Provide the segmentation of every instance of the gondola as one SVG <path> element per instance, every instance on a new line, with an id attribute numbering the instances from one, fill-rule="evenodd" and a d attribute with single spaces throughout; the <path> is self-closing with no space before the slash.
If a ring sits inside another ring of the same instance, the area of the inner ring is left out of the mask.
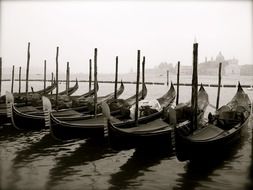
<path id="1" fill-rule="evenodd" d="M 176 119 L 171 118 L 171 114 L 174 110 L 170 107 L 175 97 L 175 92 L 170 95 L 170 102 L 167 102 L 167 107 L 164 108 L 161 116 L 158 112 L 138 119 L 138 123 L 137 127 L 134 120 L 129 121 L 125 122 L 115 122 L 108 119 L 108 136 L 110 144 L 114 149 L 119 150 L 126 149 L 135 148 L 143 150 L 149 150 L 168 151 L 172 150 L 173 127 L 178 121 L 172 121 Z M 204 111 L 208 102 L 208 95 L 202 85 L 198 95 L 200 101 L 198 103 L 199 107 L 201 107 Z M 188 109 L 189 103 L 180 104 L 175 108 L 176 112 L 180 112 L 180 110 L 184 109 Z M 183 121 L 183 115 L 180 120 L 180 122 Z M 168 98 L 161 98 L 165 100 Z"/>
<path id="2" fill-rule="evenodd" d="M 37 93 L 41 95 L 45 95 L 48 94 L 53 91 L 56 87 L 56 83 L 54 82 L 53 84 L 49 86 L 44 89 L 39 90 L 35 92 L 31 92 L 33 93 Z"/>
<path id="3" fill-rule="evenodd" d="M 53 137 L 57 139 L 64 140 L 80 138 L 84 138 L 95 137 L 98 139 L 100 139 L 104 137 L 104 135 L 106 127 L 106 119 L 103 115 L 102 113 L 101 113 L 97 115 L 96 116 L 92 114 L 90 115 L 86 115 L 82 117 L 75 117 L 69 118 L 71 117 L 65 117 L 57 118 L 52 110 L 50 100 L 45 97 L 43 97 L 43 103 L 45 115 L 45 119 L 47 123 L 48 123 L 50 127 L 50 131 Z M 146 87 L 143 88 L 146 90 Z"/>
<path id="4" fill-rule="evenodd" d="M 69 95 L 70 96 L 77 91 L 79 87 L 78 81 L 76 78 L 76 82 L 74 86 L 69 88 L 70 89 L 67 89 L 59 93 L 59 95 Z"/>
<path id="5" fill-rule="evenodd" d="M 35 97 L 37 95 L 39 96 L 46 95 L 53 91 L 56 87 L 56 83 L 54 82 L 53 84 L 49 86 L 44 89 L 39 90 L 34 92 L 28 92 L 28 101 Z M 13 94 L 15 99 L 15 102 L 20 103 L 22 103 L 26 101 L 26 93 L 24 92 L 20 92 L 22 93 L 15 93 Z M 5 104 L 6 100 L 6 96 L 4 95 L 0 97 L 0 102 L 1 104 Z"/>
<path id="6" fill-rule="evenodd" d="M 44 114 L 43 110 L 40 110 L 35 107 L 32 106 L 16 107 L 13 102 L 13 95 L 7 92 L 7 105 L 9 106 L 8 113 L 12 123 L 14 127 L 18 129 L 29 130 L 39 130 L 48 128 L 48 127 L 45 123 Z M 56 111 L 54 111 L 54 116 L 57 118 L 77 118 L 83 116 L 83 114 L 71 108 L 69 109 L 63 109 Z M 124 87 L 123 83 L 122 86 L 118 89 L 117 93 L 121 94 L 124 88 Z"/>
<path id="7" fill-rule="evenodd" d="M 7 95 L 1 96 L 4 97 L 5 103 L 0 104 L 0 124 L 9 123 L 7 122 L 12 122 L 10 116 L 10 114 L 8 118 L 7 113 L 7 106 L 8 102 L 12 101 L 15 102 L 15 107 L 20 116 L 22 117 L 22 113 L 26 113 L 28 115 L 32 115 L 30 114 L 41 116 L 43 116 L 42 106 L 41 95 L 45 94 L 43 89 L 35 92 L 30 92 L 28 95 L 28 102 L 26 102 L 26 98 L 24 93 L 22 93 L 19 96 L 14 94 L 10 96 L 14 97 L 10 97 L 8 101 L 5 96 Z M 70 94 L 75 92 L 78 88 L 78 82 L 76 82 L 76 83 L 73 87 L 69 88 L 69 92 Z M 56 87 L 56 83 L 54 83 L 54 84 L 46 88 L 46 94 L 50 92 Z M 61 99 L 58 101 L 62 101 L 65 104 L 64 100 L 68 96 L 64 95 L 61 95 L 59 99 Z M 51 99 L 55 99 L 55 94 L 46 95 Z M 87 94 L 92 94 L 92 91 L 79 96 L 77 97 L 81 97 L 89 95 Z M 60 93 L 62 94 L 67 94 L 67 90 L 65 90 Z M 66 105 L 62 105 L 60 106 L 65 107 L 66 107 Z M 11 109 L 10 105 L 8 109 Z"/>
<path id="8" fill-rule="evenodd" d="M 208 122 L 199 122 L 197 129 L 193 130 L 190 122 L 184 124 L 176 127 L 175 131 L 176 137 L 176 153 L 178 160 L 183 161 L 188 160 L 192 161 L 203 160 L 206 158 L 210 158 L 217 159 L 217 157 L 227 150 L 243 136 L 244 132 L 247 127 L 249 123 L 250 113 L 250 100 L 248 96 L 244 91 L 239 82 L 237 91 L 235 95 L 229 103 L 219 108 L 213 116 L 210 112 L 208 118 Z"/>
<path id="9" fill-rule="evenodd" d="M 0 97 L 0 125 L 10 122 L 10 118 L 7 117 L 7 111 L 6 113 L 7 108 L 6 105 L 6 95 L 4 95 Z M 37 95 L 39 96 L 44 95 L 46 95 L 52 91 L 56 88 L 56 83 L 54 82 L 53 84 L 44 89 L 36 91 L 37 92 L 29 92 L 28 95 L 28 104 L 30 104 L 30 102 L 29 101 Z M 26 105 L 26 93 L 14 93 L 15 101 L 17 103 L 21 106 Z"/>

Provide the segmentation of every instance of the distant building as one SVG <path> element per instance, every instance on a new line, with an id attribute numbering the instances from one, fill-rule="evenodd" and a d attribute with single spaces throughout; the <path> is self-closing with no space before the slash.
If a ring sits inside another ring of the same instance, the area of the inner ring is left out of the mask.
<path id="1" fill-rule="evenodd" d="M 167 62 L 161 62 L 159 65 L 154 67 L 155 68 L 150 69 L 146 69 L 145 72 L 149 74 L 153 74 L 159 76 L 165 75 L 167 71 L 167 70 L 171 73 L 175 73 L 175 68 L 174 68 L 172 63 L 168 64 Z"/>
<path id="2" fill-rule="evenodd" d="M 186 66 L 180 65 L 180 75 L 192 75 L 192 66 Z M 177 65 L 175 68 L 177 69 Z"/>
<path id="3" fill-rule="evenodd" d="M 215 60 L 212 59 L 208 61 L 206 57 L 205 62 L 200 63 L 198 67 L 198 73 L 201 75 L 217 75 L 218 73 L 219 62 L 220 63 L 222 63 L 222 75 L 227 75 L 225 76 L 234 75 L 240 75 L 240 67 L 238 64 L 238 60 L 234 58 L 232 59 L 225 60 L 225 59 L 221 52 L 220 51 Z"/>
<path id="4" fill-rule="evenodd" d="M 243 65 L 241 66 L 240 67 L 240 74 L 243 75 L 249 76 L 253 76 L 253 65 Z"/>

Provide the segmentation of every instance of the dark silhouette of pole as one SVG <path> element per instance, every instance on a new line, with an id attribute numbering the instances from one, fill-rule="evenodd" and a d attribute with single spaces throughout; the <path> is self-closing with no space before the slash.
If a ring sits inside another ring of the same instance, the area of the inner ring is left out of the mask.
<path id="1" fill-rule="evenodd" d="M 0 96 L 1 96 L 2 82 L 2 57 L 0 57 Z"/>
<path id="2" fill-rule="evenodd" d="M 198 61 L 198 43 L 194 43 L 193 46 L 193 67 L 192 84 L 192 91 L 191 104 L 192 114 L 193 112 L 192 118 L 192 122 L 193 130 L 197 128 L 197 118 L 198 100 L 198 67 L 197 69 Z"/>
<path id="3" fill-rule="evenodd" d="M 179 86 L 180 72 L 180 61 L 178 61 L 177 70 L 177 90 L 176 101 L 176 105 L 178 105 L 179 99 Z"/>
<path id="4" fill-rule="evenodd" d="M 58 58 L 59 52 L 59 48 L 57 45 L 56 58 L 56 101 L 55 106 L 56 104 L 56 111 L 58 108 L 58 92 L 59 88 L 58 83 Z"/>
<path id="5" fill-rule="evenodd" d="M 13 93 L 14 83 L 14 76 L 15 66 L 13 64 L 12 71 L 12 75 L 11 88 L 11 93 Z"/>
<path id="6" fill-rule="evenodd" d="M 167 70 L 167 86 L 169 86 L 169 70 Z"/>
<path id="7" fill-rule="evenodd" d="M 142 99 L 144 99 L 144 91 L 143 91 L 145 83 L 145 56 L 143 56 L 142 69 Z"/>
<path id="8" fill-rule="evenodd" d="M 89 59 L 89 91 L 91 91 L 91 87 L 92 75 L 92 61 L 93 60 Z"/>
<path id="9" fill-rule="evenodd" d="M 54 81 L 54 75 L 52 71 L 51 76 L 51 87 L 53 85 Z M 53 91 L 51 91 L 51 94 L 53 94 Z"/>
<path id="10" fill-rule="evenodd" d="M 69 85 L 70 81 L 70 73 L 69 62 L 67 62 L 66 75 L 66 90 L 68 96 Z"/>
<path id="11" fill-rule="evenodd" d="M 45 95 L 46 83 L 46 60 L 44 60 L 44 93 Z"/>
<path id="12" fill-rule="evenodd" d="M 21 92 L 21 69 L 22 69 L 20 65 L 19 70 L 19 95 Z"/>
<path id="13" fill-rule="evenodd" d="M 219 103 L 220 95 L 221 79 L 221 73 L 222 63 L 219 63 L 219 67 L 218 78 L 218 89 L 217 96 L 216 107 L 216 111 L 219 107 Z"/>
<path id="14" fill-rule="evenodd" d="M 27 60 L 26 75 L 26 105 L 28 101 L 28 86 L 29 76 L 29 72 L 30 58 L 30 42 L 28 42 L 28 47 L 27 56 Z"/>
<path id="15" fill-rule="evenodd" d="M 116 56 L 116 62 L 115 75 L 115 81 L 114 94 L 114 99 L 117 99 L 117 90 L 118 76 L 118 56 Z"/>
<path id="16" fill-rule="evenodd" d="M 97 115 L 97 48 L 95 48 L 94 53 L 94 114 L 96 118 Z"/>
<path id="17" fill-rule="evenodd" d="M 138 98 L 139 86 L 139 81 L 140 75 L 139 77 L 140 73 L 140 50 L 138 50 L 137 55 L 137 73 L 136 88 L 136 100 L 135 115 L 135 124 L 137 127 L 138 123 L 138 108 L 139 102 Z"/>

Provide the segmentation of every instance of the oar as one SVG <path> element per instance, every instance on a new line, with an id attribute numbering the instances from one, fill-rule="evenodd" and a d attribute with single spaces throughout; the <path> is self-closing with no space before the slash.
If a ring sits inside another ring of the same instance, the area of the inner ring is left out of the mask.
<path id="1" fill-rule="evenodd" d="M 208 104 L 211 108 L 216 109 L 216 105 L 215 107 L 214 105 L 209 103 L 210 104 Z"/>

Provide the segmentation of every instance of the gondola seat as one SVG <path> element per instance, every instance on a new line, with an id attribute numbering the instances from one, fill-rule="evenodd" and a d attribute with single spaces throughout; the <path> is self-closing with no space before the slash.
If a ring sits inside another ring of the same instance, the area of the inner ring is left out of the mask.
<path id="1" fill-rule="evenodd" d="M 205 141 L 211 139 L 212 139 L 218 136 L 225 131 L 211 124 L 208 124 L 208 126 L 198 130 L 194 131 L 195 132 L 191 135 L 187 137 L 189 138 L 196 141 L 196 140 L 199 141 Z"/>

